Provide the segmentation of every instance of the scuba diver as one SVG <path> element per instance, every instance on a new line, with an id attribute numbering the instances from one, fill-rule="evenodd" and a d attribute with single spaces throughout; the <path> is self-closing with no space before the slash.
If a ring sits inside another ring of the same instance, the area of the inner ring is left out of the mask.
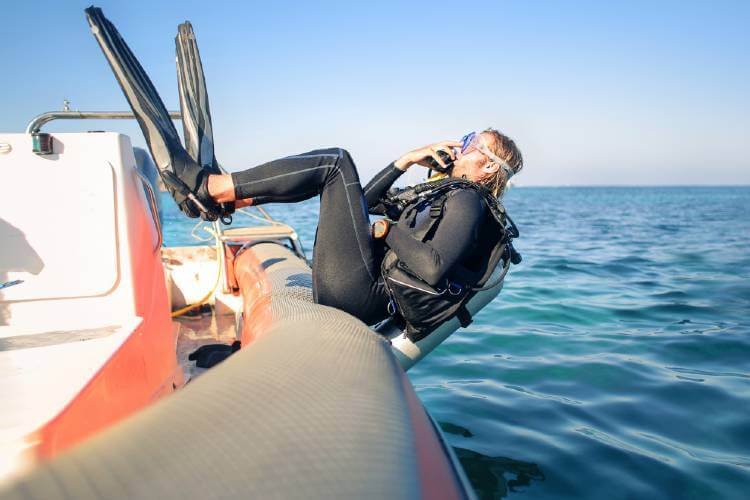
<path id="1" fill-rule="evenodd" d="M 521 152 L 510 138 L 492 128 L 479 133 L 470 133 L 460 141 L 443 141 L 410 151 L 381 170 L 363 189 L 352 157 L 345 149 L 337 148 L 316 150 L 275 160 L 244 171 L 215 175 L 208 172 L 181 174 L 196 180 L 193 191 L 205 207 L 218 213 L 220 204 L 234 203 L 236 207 L 269 203 L 293 203 L 320 195 L 320 212 L 312 262 L 314 298 L 316 302 L 343 310 L 371 325 L 386 318 L 392 293 L 383 275 L 382 263 L 388 250 L 392 250 L 405 267 L 428 287 L 441 289 L 445 280 L 460 281 L 454 272 L 457 265 L 470 266 L 470 262 L 488 256 L 476 255 L 483 227 L 493 208 L 485 200 L 503 194 L 510 178 L 521 170 L 523 163 Z M 423 238 L 416 236 L 432 223 L 433 203 L 423 203 L 412 224 L 402 218 L 403 213 L 389 213 L 388 189 L 406 170 L 416 165 L 445 170 L 442 178 L 424 184 L 425 188 L 438 182 L 448 188 L 440 209 L 439 220 Z M 367 212 L 377 215 L 392 215 L 370 224 Z M 196 166 L 184 166 L 186 172 Z"/>
<path id="2" fill-rule="evenodd" d="M 443 141 L 409 151 L 380 171 L 363 189 L 352 156 L 343 148 L 320 149 L 275 160 L 240 172 L 223 173 L 215 158 L 204 76 L 191 25 L 180 25 L 177 42 L 178 83 L 185 136 L 185 147 L 152 83 L 118 32 L 97 7 L 85 10 L 90 26 L 138 120 L 165 186 L 186 216 L 230 222 L 235 208 L 268 203 L 293 203 L 320 196 L 320 211 L 312 265 L 313 295 L 315 302 L 342 310 L 371 325 L 392 316 L 401 320 L 410 339 L 422 339 L 449 318 L 458 317 L 464 327 L 471 321 L 464 305 L 475 291 L 491 288 L 485 283 L 502 258 L 504 265 L 503 279 L 511 262 L 518 263 L 521 257 L 513 250 L 512 239 L 519 234 L 499 201 L 511 177 L 523 168 L 521 152 L 511 138 L 493 129 L 468 134 L 459 141 Z M 415 164 L 442 172 L 426 183 L 403 190 L 390 189 L 395 180 Z M 368 213 L 384 217 L 370 224 Z"/>

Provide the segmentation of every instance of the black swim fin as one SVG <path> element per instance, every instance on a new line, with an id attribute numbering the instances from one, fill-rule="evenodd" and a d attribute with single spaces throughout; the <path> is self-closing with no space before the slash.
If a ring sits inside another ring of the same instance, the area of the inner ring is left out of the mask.
<path id="1" fill-rule="evenodd" d="M 200 347 L 195 351 L 188 355 L 188 359 L 191 361 L 196 361 L 196 366 L 200 368 L 210 368 L 223 361 L 235 352 L 239 350 L 241 346 L 240 341 L 235 341 L 232 345 L 220 344 L 214 344 L 204 345 Z"/>
<path id="2" fill-rule="evenodd" d="M 185 144 L 185 148 L 192 159 L 211 173 L 218 174 L 223 173 L 215 157 L 213 131 L 209 103 L 204 73 L 196 38 L 192 26 L 188 20 L 178 26 L 178 33 L 175 38 L 176 52 L 177 76 Z M 222 203 L 222 220 L 227 224 L 231 223 L 231 215 L 234 211 L 234 203 Z"/>
<path id="3" fill-rule="evenodd" d="M 182 146 L 179 136 L 166 108 L 148 76 L 113 24 L 105 18 L 100 8 L 91 7 L 85 10 L 89 25 L 135 115 L 165 185 L 182 211 L 191 217 L 201 217 L 207 220 L 216 220 L 222 211 L 208 194 L 206 185 L 209 172 L 191 158 Z"/>

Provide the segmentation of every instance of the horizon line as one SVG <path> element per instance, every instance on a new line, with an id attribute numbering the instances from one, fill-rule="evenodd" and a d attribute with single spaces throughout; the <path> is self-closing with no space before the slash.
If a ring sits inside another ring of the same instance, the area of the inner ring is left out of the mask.
<path id="1" fill-rule="evenodd" d="M 750 183 L 745 184 L 540 184 L 518 185 L 510 186 L 510 189 L 537 188 L 686 188 L 690 187 L 695 188 L 713 188 L 722 187 L 733 188 L 750 187 Z"/>

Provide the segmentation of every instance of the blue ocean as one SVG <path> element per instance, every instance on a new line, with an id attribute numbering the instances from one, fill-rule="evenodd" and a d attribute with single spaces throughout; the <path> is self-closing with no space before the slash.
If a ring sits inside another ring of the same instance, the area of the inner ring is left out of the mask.
<path id="1" fill-rule="evenodd" d="M 750 499 L 750 187 L 690 187 L 596 188 L 514 188 L 504 202 L 522 232 L 516 246 L 525 259 L 510 272 L 503 293 L 477 316 L 473 324 L 455 335 L 408 373 L 423 403 L 443 428 L 479 498 L 676 499 Z M 310 254 L 317 218 L 316 200 L 293 206 L 269 205 L 268 212 L 296 228 Z M 181 217 L 169 200 L 163 200 L 166 245 L 198 244 L 189 235 L 194 222 Z"/>

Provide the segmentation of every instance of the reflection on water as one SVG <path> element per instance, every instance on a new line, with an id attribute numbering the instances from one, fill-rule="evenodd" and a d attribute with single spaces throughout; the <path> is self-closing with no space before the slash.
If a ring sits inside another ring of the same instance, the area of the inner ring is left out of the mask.
<path id="1" fill-rule="evenodd" d="M 444 432 L 465 437 L 473 437 L 473 433 L 469 430 L 461 426 L 454 424 L 446 422 L 439 422 L 440 427 Z"/>
<path id="2" fill-rule="evenodd" d="M 477 495 L 481 499 L 498 499 L 507 496 L 508 492 L 517 492 L 521 488 L 530 486 L 532 481 L 544 481 L 544 474 L 537 464 L 513 459 L 501 456 L 488 456 L 469 449 L 458 447 L 452 447 Z M 469 429 L 449 422 L 439 422 L 440 428 L 446 433 L 467 438 L 475 436 Z"/>
<path id="3" fill-rule="evenodd" d="M 465 472 L 479 499 L 497 499 L 506 497 L 509 492 L 519 492 L 523 488 L 531 486 L 532 481 L 540 482 L 545 480 L 544 474 L 537 464 L 500 456 L 494 457 L 486 456 L 474 451 L 462 448 L 453 448 Z"/>

